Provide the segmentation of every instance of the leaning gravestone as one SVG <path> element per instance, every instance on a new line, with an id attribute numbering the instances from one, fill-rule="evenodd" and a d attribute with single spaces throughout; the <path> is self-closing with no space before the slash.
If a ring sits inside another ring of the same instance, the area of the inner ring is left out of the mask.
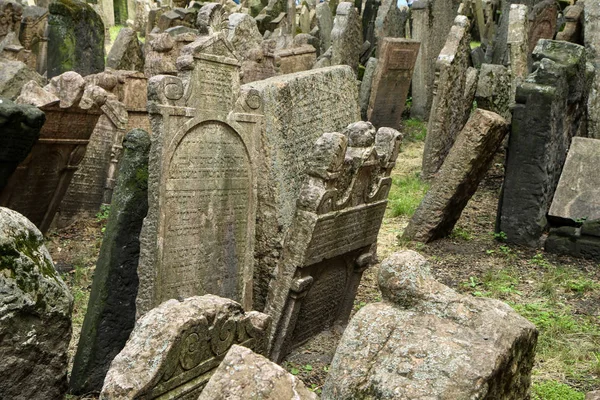
<path id="1" fill-rule="evenodd" d="M 144 71 L 144 57 L 141 44 L 137 37 L 137 32 L 130 28 L 122 28 L 114 42 L 107 57 L 106 66 L 115 70 Z"/>
<path id="2" fill-rule="evenodd" d="M 124 153 L 120 166 L 116 189 L 112 200 L 109 217 L 96 267 L 88 306 L 81 332 L 70 380 L 71 393 L 82 394 L 100 391 L 106 374 L 113 359 L 123 348 L 135 323 L 135 303 L 138 285 L 137 269 L 139 258 L 139 235 L 148 207 L 147 179 L 148 175 L 148 155 L 150 147 L 150 138 L 147 132 L 140 129 L 128 132 L 123 143 Z"/>
<path id="3" fill-rule="evenodd" d="M 183 49 L 178 61 L 179 72 L 177 76 L 160 75 L 150 79 L 148 86 L 148 106 L 153 128 L 153 139 L 149 168 L 149 210 L 142 229 L 140 263 L 138 269 L 140 284 L 136 303 L 138 315 L 142 315 L 165 300 L 205 294 L 216 294 L 239 301 L 246 309 L 252 308 L 252 283 L 256 213 L 256 148 L 263 116 L 258 113 L 262 101 L 255 91 L 247 90 L 241 94 L 239 80 L 240 62 L 237 58 L 230 43 L 221 34 L 201 37 Z"/>
<path id="4" fill-rule="evenodd" d="M 254 82 L 243 86 L 246 91 L 256 92 L 260 99 L 265 120 L 264 130 L 261 136 L 262 145 L 261 160 L 258 164 L 258 197 L 255 253 L 254 294 L 254 309 L 262 311 L 264 307 L 269 283 L 279 257 L 284 236 L 291 225 L 300 191 L 308 158 L 315 141 L 325 132 L 341 131 L 350 123 L 360 120 L 356 79 L 353 70 L 347 66 L 336 66 L 275 77 L 266 80 Z"/>
<path id="5" fill-rule="evenodd" d="M 497 230 L 505 233 L 509 242 L 537 247 L 539 239 L 547 226 L 547 213 L 558 182 L 572 137 L 578 132 L 583 121 L 587 98 L 588 82 L 585 49 L 581 46 L 572 43 L 547 40 L 540 40 L 533 54 L 535 71 L 517 88 L 516 98 L 508 146 L 502 195 L 500 200 Z"/>
<path id="6" fill-rule="evenodd" d="M 519 400 L 528 398 L 538 333 L 535 326 L 499 300 L 462 295 L 433 279 L 426 259 L 414 251 L 404 251 L 392 255 L 381 263 L 378 279 L 383 301 L 367 305 L 359 310 L 348 325 L 338 345 L 323 391 L 323 398 L 332 400 L 376 398 L 381 400 L 404 399 L 490 399 Z"/>
<path id="7" fill-rule="evenodd" d="M 333 27 L 333 20 L 331 10 L 328 3 L 325 2 L 317 4 L 316 9 L 316 21 L 318 29 L 319 43 L 320 48 L 319 50 L 319 54 L 324 54 L 329 48 L 331 44 L 331 34 Z"/>
<path id="8" fill-rule="evenodd" d="M 48 79 L 69 71 L 74 71 L 84 76 L 104 71 L 104 37 L 105 33 L 104 26 L 101 18 L 90 5 L 78 0 L 58 0 L 50 3 L 49 8 L 50 14 L 48 24 L 48 56 L 47 63 Z"/>
<path id="9" fill-rule="evenodd" d="M 359 100 L 361 116 L 361 120 L 368 120 L 367 114 L 372 90 L 373 80 L 378 62 L 378 58 L 370 57 L 365 66 L 365 68 L 359 91 Z"/>
<path id="10" fill-rule="evenodd" d="M 410 83 L 415 63 L 419 50 L 420 43 L 412 40 L 385 37 L 379 43 L 379 57 L 371 85 L 370 98 L 367 114 L 368 120 L 378 127 L 391 127 L 399 130 L 403 111 L 410 88 Z"/>
<path id="11" fill-rule="evenodd" d="M 348 65 L 352 67 L 355 72 L 358 70 L 359 60 L 361 52 L 363 41 L 361 29 L 361 19 L 353 3 L 347 2 L 343 2 L 338 5 L 331 33 L 331 65 Z"/>
<path id="12" fill-rule="evenodd" d="M 17 165 L 27 157 L 38 138 L 45 119 L 44 113 L 36 107 L 25 105 L 18 105 L 9 100 L 4 98 L 0 98 L 0 131 L 3 133 L 0 136 L 0 193 L 5 186 L 8 180 L 17 167 Z"/>
<path id="13" fill-rule="evenodd" d="M 138 320 L 124 348 L 113 361 L 105 379 L 100 398 L 104 400 L 146 398 L 144 399 L 197 399 L 202 390 L 225 356 L 232 345 L 237 344 L 251 349 L 260 354 L 264 354 L 266 335 L 271 320 L 267 315 L 254 311 L 245 313 L 241 305 L 231 300 L 212 295 L 190 297 L 182 301 L 172 299 L 151 310 Z"/>
<path id="14" fill-rule="evenodd" d="M 509 69 L 501 65 L 485 64 L 481 65 L 475 96 L 475 100 L 478 108 L 494 112 L 500 115 L 505 119 L 510 122 L 511 114 L 509 107 L 511 103 L 510 94 L 512 79 Z"/>
<path id="15" fill-rule="evenodd" d="M 0 266 L 0 308 L 2 315 L 0 319 L 0 383 L 0 398 L 15 400 L 33 400 L 62 399 L 67 390 L 68 347 L 71 336 L 71 315 L 73 304 L 73 299 L 67 287 L 56 270 L 45 246 L 42 234 L 30 221 L 15 211 L 0 207 L 0 252 L 2 259 Z"/>
<path id="16" fill-rule="evenodd" d="M 392 128 L 380 128 L 377 132 L 371 123 L 359 122 L 349 126 L 343 133 L 326 133 L 317 140 L 307 164 L 308 168 L 297 204 L 295 216 L 283 246 L 282 254 L 269 290 L 266 311 L 274 320 L 269 336 L 270 358 L 278 362 L 291 350 L 325 329 L 337 323 L 344 324 L 349 317 L 362 273 L 375 259 L 374 248 L 387 203 L 387 197 L 391 184 L 390 173 L 395 163 L 401 140 L 401 134 Z"/>

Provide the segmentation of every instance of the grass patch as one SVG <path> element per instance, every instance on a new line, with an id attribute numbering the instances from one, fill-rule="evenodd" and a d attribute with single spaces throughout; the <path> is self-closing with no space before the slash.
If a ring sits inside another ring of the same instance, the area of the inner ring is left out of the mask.
<path id="1" fill-rule="evenodd" d="M 421 142 L 425 140 L 427 129 L 427 124 L 421 120 L 417 118 L 410 118 L 403 121 L 403 130 L 405 134 L 405 138 L 404 139 L 410 142 Z"/>
<path id="2" fill-rule="evenodd" d="M 477 41 L 471 41 L 470 43 L 470 47 L 472 50 L 476 48 L 481 46 L 481 42 Z"/>
<path id="3" fill-rule="evenodd" d="M 567 385 L 553 380 L 551 380 L 532 384 L 532 400 L 584 400 L 585 396 L 583 393 L 573 389 Z"/>
<path id="4" fill-rule="evenodd" d="M 110 39 L 111 43 L 114 43 L 120 31 L 124 26 L 120 25 L 116 25 L 109 28 Z"/>
<path id="5" fill-rule="evenodd" d="M 409 217 L 413 215 L 416 209 L 422 200 L 429 187 L 429 185 L 421 180 L 418 173 L 414 173 L 407 176 L 394 178 L 392 179 L 392 187 L 389 194 L 389 200 L 388 207 L 391 217 L 405 216 Z"/>

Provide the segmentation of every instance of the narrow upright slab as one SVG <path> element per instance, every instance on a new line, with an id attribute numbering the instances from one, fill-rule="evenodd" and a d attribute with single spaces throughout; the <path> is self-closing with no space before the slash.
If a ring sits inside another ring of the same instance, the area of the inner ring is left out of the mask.
<path id="1" fill-rule="evenodd" d="M 508 131 L 509 126 L 506 120 L 499 115 L 493 112 L 477 109 L 472 115 L 463 129 L 458 136 L 454 145 L 444 162 L 425 197 L 415 212 L 403 234 L 405 239 L 427 242 L 444 237 L 451 233 L 464 208 L 477 189 L 480 182 L 489 168 L 499 147 Z"/>
<path id="2" fill-rule="evenodd" d="M 399 130 L 401 120 L 410 86 L 413 70 L 419 50 L 420 43 L 415 40 L 391 38 L 385 38 L 380 41 L 379 57 L 373 78 L 368 109 L 368 119 L 376 127 L 391 127 Z"/>
<path id="3" fill-rule="evenodd" d="M 510 122 L 511 118 L 511 113 L 509 107 L 511 103 L 510 95 L 511 85 L 511 75 L 509 69 L 501 65 L 485 64 L 481 65 L 475 96 L 476 103 L 479 108 L 497 113 Z"/>
<path id="4" fill-rule="evenodd" d="M 600 70 L 600 3 L 592 1 L 584 2 L 584 42 L 588 55 L 588 61 L 593 64 L 597 72 Z M 591 88 L 587 105 L 588 122 L 587 131 L 589 137 L 600 139 L 600 78 L 596 72 Z"/>
<path id="5" fill-rule="evenodd" d="M 556 32 L 556 27 L 558 15 L 558 10 L 557 3 L 553 0 L 545 0 L 533 6 L 529 18 L 530 22 L 528 35 L 529 45 L 529 53 L 532 53 L 540 39 L 553 39 Z"/>
<path id="6" fill-rule="evenodd" d="M 390 128 L 380 128 L 377 132 L 369 122 L 359 122 L 349 126 L 343 133 L 325 133 L 316 141 L 308 163 L 308 168 L 292 225 L 284 243 L 282 253 L 269 289 L 266 311 L 273 319 L 273 325 L 269 335 L 270 358 L 278 362 L 295 347 L 305 342 L 313 336 L 336 323 L 345 323 L 349 317 L 362 273 L 375 259 L 375 244 L 387 203 L 387 197 L 391 184 L 390 173 L 395 163 L 401 139 L 401 134 Z"/>
<path id="7" fill-rule="evenodd" d="M 510 6 L 510 11 L 508 23 L 507 45 L 508 49 L 509 65 L 512 77 L 510 101 L 513 102 L 516 94 L 517 86 L 523 82 L 529 73 L 530 56 L 528 35 L 529 34 L 528 6 L 521 4 L 514 4 Z"/>
<path id="8" fill-rule="evenodd" d="M 359 59 L 363 42 L 361 27 L 361 19 L 352 2 L 341 2 L 337 7 L 336 13 L 331 34 L 331 47 L 332 51 L 331 56 L 331 65 L 350 65 L 356 73 L 358 69 Z"/>
<path id="9" fill-rule="evenodd" d="M 240 93 L 239 76 L 240 63 L 228 41 L 221 35 L 204 36 L 184 48 L 178 62 L 178 77 L 161 75 L 149 79 L 149 109 L 153 131 L 149 170 L 149 210 L 141 235 L 141 254 L 139 268 L 140 283 L 136 305 L 140 316 L 167 299 L 207 294 L 215 294 L 239 301 L 247 309 L 252 308 L 252 278 L 254 258 L 254 229 L 256 217 L 256 145 L 262 118 L 256 110 L 261 107 L 261 100 L 257 93 L 249 90 Z"/>

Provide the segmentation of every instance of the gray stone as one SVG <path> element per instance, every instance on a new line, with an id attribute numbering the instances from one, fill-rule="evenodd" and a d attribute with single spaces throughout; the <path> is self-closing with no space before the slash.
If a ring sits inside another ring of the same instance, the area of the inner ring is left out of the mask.
<path id="1" fill-rule="evenodd" d="M 413 250 L 390 255 L 380 266 L 379 282 L 384 302 L 370 304 L 360 309 L 347 327 L 337 349 L 321 397 L 328 399 L 356 399 L 360 398 L 395 399 L 465 399 L 469 398 L 518 400 L 527 398 L 529 389 L 538 333 L 534 325 L 519 315 L 507 305 L 497 300 L 461 295 L 434 280 L 426 260 Z"/>
<path id="2" fill-rule="evenodd" d="M 28 65 L 42 75 L 46 74 L 47 58 L 47 44 L 46 32 L 48 24 L 48 9 L 36 6 L 24 7 L 20 31 L 19 40 L 24 48 L 31 51 L 31 55 L 29 56 Z"/>
<path id="3" fill-rule="evenodd" d="M 308 400 L 317 399 L 316 394 L 307 389 L 302 381 L 278 365 L 242 346 L 233 345 L 203 390 L 198 400 L 242 400 L 254 398 L 264 400 Z"/>
<path id="4" fill-rule="evenodd" d="M 108 67 L 117 70 L 126 70 L 143 72 L 144 68 L 144 56 L 142 51 L 141 44 L 138 39 L 136 31 L 130 28 L 122 28 L 119 33 L 108 55 L 106 65 Z"/>
<path id="5" fill-rule="evenodd" d="M 574 137 L 568 152 L 549 212 L 549 217 L 572 221 L 591 220 L 600 219 L 600 177 L 597 169 L 600 164 L 600 139 Z"/>
<path id="6" fill-rule="evenodd" d="M 587 99 L 588 81 L 586 65 L 585 49 L 581 46 L 567 42 L 540 40 L 533 54 L 535 71 L 517 88 L 516 99 L 509 139 L 505 169 L 505 177 L 500 205 L 497 230 L 505 232 L 509 242 L 537 247 L 539 239 L 547 226 L 547 215 L 563 166 L 572 137 L 579 131 L 583 120 Z"/>
<path id="7" fill-rule="evenodd" d="M 374 39 L 372 42 L 370 38 L 364 38 L 365 40 L 369 40 L 373 47 L 378 48 L 377 53 L 379 58 L 381 46 L 380 41 L 386 38 L 401 38 L 405 37 L 405 27 L 408 16 L 408 7 L 404 6 L 398 8 L 398 2 L 394 0 L 382 0 L 381 4 L 378 9 L 374 27 Z"/>
<path id="8" fill-rule="evenodd" d="M 138 285 L 137 268 L 139 257 L 139 237 L 143 220 L 147 212 L 147 201 L 148 154 L 150 147 L 150 137 L 144 130 L 133 130 L 127 134 L 123 143 L 124 152 L 102 244 L 95 271 L 90 298 L 74 360 L 70 383 L 71 393 L 82 394 L 100 391 L 106 374 L 113 359 L 123 348 L 134 326 L 135 320 L 135 302 Z"/>
<path id="9" fill-rule="evenodd" d="M 0 365 L 0 398 L 19 400 L 39 400 L 63 398 L 67 390 L 67 352 L 71 335 L 71 314 L 74 301 L 67 287 L 56 270 L 49 253 L 44 245 L 44 238 L 38 229 L 21 214 L 0 206 L 0 251 L 2 258 L 0 269 L 0 354 L 2 361 Z"/>
<path id="10" fill-rule="evenodd" d="M 360 55 L 363 42 L 361 27 L 361 19 L 353 3 L 347 2 L 341 2 L 337 8 L 332 30 L 331 35 L 331 47 L 332 51 L 331 56 L 331 65 L 350 65 L 356 73 L 358 69 Z"/>
<path id="11" fill-rule="evenodd" d="M 331 34 L 333 27 L 333 19 L 331 10 L 327 2 L 322 2 L 324 3 L 319 3 L 316 7 L 316 19 L 318 28 L 319 36 L 319 54 L 324 54 L 329 48 L 331 44 Z"/>
<path id="12" fill-rule="evenodd" d="M 244 90 L 257 91 L 265 118 L 265 126 L 260 138 L 261 146 L 259 153 L 262 159 L 258 164 L 258 196 L 255 252 L 254 309 L 263 310 L 269 283 L 281 253 L 283 239 L 293 220 L 308 158 L 315 141 L 325 132 L 334 132 L 343 130 L 348 124 L 360 120 L 356 79 L 350 66 L 336 66 L 324 69 L 314 70 L 276 77 L 244 85 Z"/>
<path id="13" fill-rule="evenodd" d="M 47 81 L 35 71 L 27 67 L 27 65 L 22 62 L 0 58 L 0 96 L 7 98 L 14 101 L 19 95 L 24 85 L 30 81 L 34 81 L 40 85 L 44 85 Z"/>
<path id="14" fill-rule="evenodd" d="M 25 105 L 18 105 L 9 100 L 4 98 L 0 98 L 0 130 L 2 133 L 0 136 L 0 193 L 7 183 L 9 178 L 16 169 L 18 164 L 24 160 L 29 154 L 34 144 L 38 139 L 42 126 L 45 121 L 45 116 L 43 112 L 36 107 Z"/>
<path id="15" fill-rule="evenodd" d="M 485 54 L 481 46 L 477 47 L 471 51 L 471 59 L 472 63 L 475 68 L 480 69 L 482 64 L 484 63 L 484 60 Z"/>
<path id="16" fill-rule="evenodd" d="M 366 65 L 364 73 L 360 88 L 359 95 L 359 99 L 361 114 L 361 120 L 368 120 L 367 113 L 372 89 L 373 79 L 378 62 L 378 58 L 370 57 Z"/>
<path id="17" fill-rule="evenodd" d="M 347 127 L 343 133 L 325 133 L 316 142 L 307 162 L 308 166 L 292 224 L 283 244 L 282 256 L 278 263 L 267 300 L 266 312 L 273 318 L 273 325 L 269 335 L 270 343 L 269 355 L 272 360 L 279 361 L 292 350 L 323 330 L 336 324 L 345 324 L 352 310 L 362 272 L 374 262 L 377 237 L 387 203 L 387 197 L 391 184 L 390 174 L 395 162 L 402 137 L 400 133 L 390 128 L 380 128 L 376 134 L 373 125 L 367 122 L 357 122 Z"/>
<path id="18" fill-rule="evenodd" d="M 477 189 L 480 182 L 490 167 L 496 153 L 508 131 L 509 123 L 499 115 L 492 112 L 476 109 L 458 136 L 453 146 L 432 183 L 431 188 L 427 193 L 412 217 L 402 236 L 407 239 L 427 242 L 447 236 L 451 233 L 464 208 Z"/>
<path id="19" fill-rule="evenodd" d="M 500 115 L 510 123 L 511 117 L 511 113 L 509 108 L 511 101 L 510 97 L 511 81 L 511 76 L 510 71 L 505 67 L 500 65 L 482 64 L 480 71 L 475 95 L 475 99 L 478 108 L 494 112 Z"/>
<path id="20" fill-rule="evenodd" d="M 444 47 L 440 53 L 436 63 L 436 76 L 434 88 L 434 95 L 428 124 L 422 164 L 422 176 L 426 179 L 431 178 L 439 169 L 453 144 L 456 137 L 464 125 L 472 108 L 473 96 L 465 96 L 468 92 L 467 72 L 470 62 L 470 22 L 465 16 L 457 16 Z"/>
<path id="21" fill-rule="evenodd" d="M 228 27 L 229 31 L 227 36 L 228 40 L 234 48 L 237 53 L 244 59 L 248 58 L 248 53 L 258 48 L 261 48 L 263 39 L 259 31 L 255 21 L 250 15 L 242 13 L 234 13 L 229 16 L 229 23 Z"/>
<path id="22" fill-rule="evenodd" d="M 556 40 L 560 40 L 567 41 L 578 44 L 584 44 L 583 37 L 583 32 L 584 2 L 580 2 L 573 5 L 566 7 L 563 12 L 565 20 L 565 24 L 563 30 L 557 33 Z"/>
<path id="23" fill-rule="evenodd" d="M 510 6 L 510 12 L 508 22 L 507 47 L 507 51 L 509 59 L 509 66 L 512 77 L 510 103 L 514 102 L 517 88 L 526 78 L 529 75 L 530 69 L 529 35 L 529 29 L 528 10 L 527 6 L 520 4 L 514 4 Z"/>
<path id="24" fill-rule="evenodd" d="M 114 359 L 106 376 L 100 397 L 103 400 L 121 400 L 137 398 L 196 399 L 233 344 L 237 344 L 251 349 L 259 353 L 264 353 L 266 331 L 269 327 L 270 319 L 267 315 L 252 311 L 245 314 L 241 305 L 231 300 L 212 295 L 190 297 L 181 301 L 172 299 L 151 310 L 138 320 L 124 348 Z"/>
<path id="25" fill-rule="evenodd" d="M 600 3 L 593 1 L 586 1 L 584 4 L 584 41 L 587 53 L 588 61 L 592 63 L 596 70 L 595 76 L 589 92 L 589 97 L 587 107 L 587 113 L 588 117 L 587 128 L 588 136 L 594 138 L 600 139 L 600 79 L 598 71 L 600 71 Z"/>
<path id="26" fill-rule="evenodd" d="M 596 220 L 588 220 L 584 221 L 581 227 L 581 234 L 591 236 L 600 237 L 600 219 Z"/>
<path id="27" fill-rule="evenodd" d="M 596 390 L 598 391 L 592 391 L 587 393 L 585 399 L 586 400 L 600 400 L 600 390 Z"/>

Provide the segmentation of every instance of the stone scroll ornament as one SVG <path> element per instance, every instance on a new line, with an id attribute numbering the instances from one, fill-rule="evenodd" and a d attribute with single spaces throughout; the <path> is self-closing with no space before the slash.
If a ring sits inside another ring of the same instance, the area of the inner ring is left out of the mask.
<path id="1" fill-rule="evenodd" d="M 250 89 L 241 91 L 239 75 L 240 61 L 223 34 L 202 37 L 185 47 L 177 61 L 178 76 L 159 75 L 150 79 L 148 85 L 149 110 L 153 134 L 149 160 L 149 210 L 141 232 L 141 251 L 138 272 L 140 282 L 136 304 L 138 317 L 168 299 L 214 294 L 239 301 L 247 311 L 252 308 L 252 286 L 256 208 L 255 142 L 262 125 L 262 115 L 257 112 L 262 103 L 256 92 Z"/>
<path id="2" fill-rule="evenodd" d="M 125 347 L 114 359 L 105 379 L 100 398 L 105 400 L 132 399 L 197 399 L 202 390 L 225 356 L 230 347 L 235 344 L 249 348 L 258 353 L 264 353 L 266 333 L 271 319 L 267 315 L 254 311 L 245 314 L 241 305 L 231 300 L 212 295 L 192 297 L 182 301 L 171 299 L 152 310 L 139 319 Z"/>
<path id="3" fill-rule="evenodd" d="M 285 241 L 282 256 L 275 271 L 275 277 L 271 282 L 266 311 L 274 319 L 270 335 L 270 358 L 279 361 L 292 349 L 333 324 L 346 322 L 350 314 L 358 285 L 363 272 L 375 259 L 374 248 L 387 203 L 387 197 L 391 184 L 390 172 L 394 166 L 402 136 L 393 128 L 380 128 L 377 132 L 372 124 L 367 122 L 358 122 L 350 125 L 343 133 L 325 133 L 316 141 L 308 167 L 306 180 L 301 190 L 294 219 Z"/>

